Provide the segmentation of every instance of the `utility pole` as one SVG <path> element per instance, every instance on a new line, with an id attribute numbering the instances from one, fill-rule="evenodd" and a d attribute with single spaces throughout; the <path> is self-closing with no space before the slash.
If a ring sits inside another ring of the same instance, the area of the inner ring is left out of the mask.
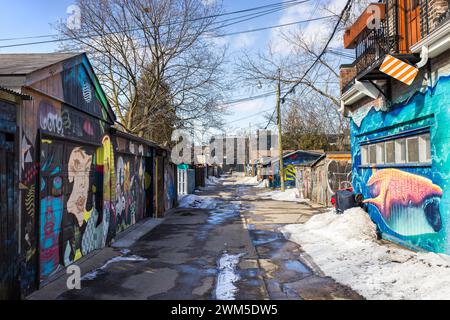
<path id="1" fill-rule="evenodd" d="M 283 156 L 282 135 L 282 130 L 281 109 L 281 71 L 279 67 L 278 71 L 277 92 L 277 112 L 278 134 L 278 141 L 279 159 L 280 163 L 279 164 L 279 171 L 281 187 L 281 192 L 285 192 L 284 166 L 283 161 Z"/>

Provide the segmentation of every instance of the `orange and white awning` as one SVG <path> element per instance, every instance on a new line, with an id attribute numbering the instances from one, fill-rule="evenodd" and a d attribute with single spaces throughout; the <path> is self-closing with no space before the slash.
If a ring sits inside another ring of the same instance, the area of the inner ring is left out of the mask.
<path id="1" fill-rule="evenodd" d="M 419 69 L 394 57 L 388 54 L 385 59 L 380 68 L 380 71 L 408 85 L 411 85 L 417 76 Z"/>

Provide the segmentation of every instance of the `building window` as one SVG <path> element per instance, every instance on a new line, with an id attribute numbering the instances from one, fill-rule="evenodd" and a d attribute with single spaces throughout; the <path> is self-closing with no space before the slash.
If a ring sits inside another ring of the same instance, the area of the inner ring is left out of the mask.
<path id="1" fill-rule="evenodd" d="M 431 162 L 431 149 L 430 138 L 430 134 L 425 134 L 419 137 L 419 148 L 420 152 L 419 157 L 420 162 Z"/>
<path id="2" fill-rule="evenodd" d="M 361 161 L 362 165 L 367 165 L 369 163 L 368 158 L 368 146 L 366 145 L 361 147 Z"/>
<path id="3" fill-rule="evenodd" d="M 395 163 L 406 163 L 406 139 L 397 139 L 399 140 L 395 140 L 396 158 Z"/>
<path id="4" fill-rule="evenodd" d="M 409 163 L 414 164 L 431 163 L 431 156 L 430 133 L 404 138 L 392 139 L 385 142 L 369 144 L 361 146 L 361 161 L 362 165 L 393 164 L 404 164 Z"/>
<path id="5" fill-rule="evenodd" d="M 376 152 L 377 150 L 376 145 L 370 145 L 369 148 L 369 163 L 372 164 L 376 164 L 376 158 L 377 160 Z"/>
<path id="6" fill-rule="evenodd" d="M 395 155 L 396 157 L 395 148 L 395 143 L 394 141 L 390 141 L 385 143 L 385 163 L 390 164 L 395 163 Z"/>
<path id="7" fill-rule="evenodd" d="M 377 147 L 376 154 L 376 163 L 379 164 L 384 164 L 385 162 L 385 143 L 383 142 L 384 143 L 379 143 L 375 146 Z"/>
<path id="8" fill-rule="evenodd" d="M 412 138 L 408 138 L 407 141 L 407 156 L 408 154 L 407 161 L 409 163 L 418 163 L 419 161 L 419 141 L 418 137 L 414 137 Z"/>

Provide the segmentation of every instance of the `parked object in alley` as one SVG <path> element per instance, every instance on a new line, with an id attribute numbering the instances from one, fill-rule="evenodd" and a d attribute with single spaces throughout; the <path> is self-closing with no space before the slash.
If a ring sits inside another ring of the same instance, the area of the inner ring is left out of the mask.
<path id="1" fill-rule="evenodd" d="M 345 210 L 347 210 L 356 207 L 356 204 L 355 197 L 352 191 L 346 190 L 341 190 L 337 191 L 335 196 L 336 202 L 335 207 L 336 205 L 336 213 L 339 214 L 343 214 Z"/>

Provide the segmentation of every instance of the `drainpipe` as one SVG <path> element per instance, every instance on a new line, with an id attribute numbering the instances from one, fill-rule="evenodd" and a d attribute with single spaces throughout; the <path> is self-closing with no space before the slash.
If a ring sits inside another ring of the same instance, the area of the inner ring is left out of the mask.
<path id="1" fill-rule="evenodd" d="M 426 65 L 427 65 L 429 57 L 429 51 L 427 47 L 423 46 L 422 48 L 421 55 L 420 53 L 421 60 L 416 64 L 416 68 L 420 69 Z"/>

